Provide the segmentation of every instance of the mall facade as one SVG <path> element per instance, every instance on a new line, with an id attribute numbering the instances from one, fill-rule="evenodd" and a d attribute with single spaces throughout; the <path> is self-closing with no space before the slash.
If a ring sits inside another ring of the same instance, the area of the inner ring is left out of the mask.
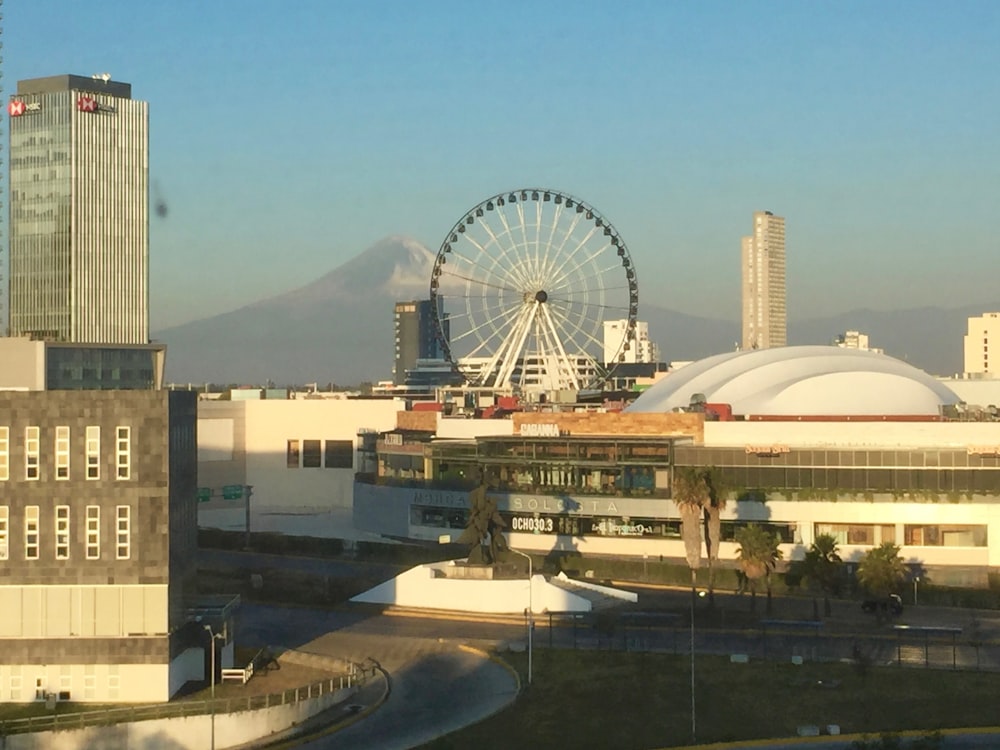
<path id="1" fill-rule="evenodd" d="M 800 559 L 819 534 L 834 535 L 844 560 L 854 564 L 871 548 L 887 541 L 899 545 L 905 561 L 938 583 L 985 585 L 987 572 L 1000 566 L 1000 424 L 938 419 L 715 420 L 703 413 L 606 413 L 563 411 L 515 413 L 510 420 L 449 419 L 436 413 L 401 412 L 395 429 L 363 440 L 354 492 L 354 518 L 357 528 L 399 539 L 434 540 L 465 527 L 468 493 L 484 471 L 516 548 L 539 553 L 554 551 L 642 559 L 684 559 L 678 507 L 672 498 L 672 478 L 679 467 L 716 466 L 730 492 L 723 518 L 722 562 L 737 557 L 736 530 L 749 522 L 764 525 L 779 535 L 785 560 Z"/>

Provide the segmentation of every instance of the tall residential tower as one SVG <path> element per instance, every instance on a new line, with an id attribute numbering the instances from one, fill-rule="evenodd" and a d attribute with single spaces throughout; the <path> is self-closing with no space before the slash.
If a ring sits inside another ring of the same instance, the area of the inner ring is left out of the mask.
<path id="1" fill-rule="evenodd" d="M 10 335 L 61 342 L 112 344 L 146 344 L 149 340 L 148 303 L 148 103 L 131 99 L 131 84 L 112 81 L 107 75 L 91 77 L 62 75 L 21 81 L 8 104 L 10 126 Z"/>
<path id="2" fill-rule="evenodd" d="M 787 340 L 786 283 L 785 232 L 785 219 L 766 210 L 753 214 L 753 232 L 751 236 L 742 238 L 742 349 L 760 349 L 786 346 Z"/>

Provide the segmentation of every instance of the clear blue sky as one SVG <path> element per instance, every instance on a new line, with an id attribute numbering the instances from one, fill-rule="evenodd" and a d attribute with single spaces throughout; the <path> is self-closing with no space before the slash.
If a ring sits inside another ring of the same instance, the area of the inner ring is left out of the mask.
<path id="1" fill-rule="evenodd" d="M 862 307 L 956 306 L 997 301 L 1000 254 L 1000 2 L 976 2 L 520 2 L 272 1 L 9 0 L 3 5 L 4 83 L 8 95 L 19 79 L 64 73 L 110 73 L 151 105 L 151 176 L 169 205 L 169 217 L 151 224 L 153 329 L 212 314 L 310 282 L 389 234 L 409 234 L 436 251 L 449 227 L 471 206 L 501 190 L 536 185 L 558 188 L 587 200 L 611 220 L 627 242 L 639 272 L 640 298 L 696 315 L 739 317 L 739 248 L 754 210 L 769 209 L 787 218 L 789 315 L 803 318 Z"/>

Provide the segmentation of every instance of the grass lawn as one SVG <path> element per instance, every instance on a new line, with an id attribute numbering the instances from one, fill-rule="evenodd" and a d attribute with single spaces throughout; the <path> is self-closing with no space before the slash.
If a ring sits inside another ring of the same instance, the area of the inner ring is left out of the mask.
<path id="1" fill-rule="evenodd" d="M 843 733 L 871 733 L 983 726 L 996 724 L 996 699 L 1000 686 L 999 674 L 890 668 L 861 669 L 851 664 L 730 663 L 728 657 L 696 656 L 697 741 L 701 743 L 796 736 L 798 726 L 838 724 Z M 513 706 L 479 724 L 424 746 L 424 750 L 512 748 L 557 749 L 614 748 L 618 750 L 645 750 L 691 744 L 690 663 L 687 656 L 583 651 L 536 650 L 534 654 L 533 681 Z M 526 672 L 525 654 L 504 654 L 504 658 L 520 672 L 523 683 Z"/>

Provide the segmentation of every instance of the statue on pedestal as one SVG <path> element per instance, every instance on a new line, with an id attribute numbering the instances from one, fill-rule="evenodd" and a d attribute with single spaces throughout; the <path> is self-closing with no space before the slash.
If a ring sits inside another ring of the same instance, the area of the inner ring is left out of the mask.
<path id="1" fill-rule="evenodd" d="M 485 472 L 480 472 L 480 484 L 469 493 L 470 507 L 468 525 L 456 542 L 473 545 L 468 557 L 468 563 L 475 565 L 494 565 L 504 561 L 508 546 L 502 530 L 506 528 L 506 524 L 498 512 L 496 499 L 489 496 L 490 483 Z"/>

